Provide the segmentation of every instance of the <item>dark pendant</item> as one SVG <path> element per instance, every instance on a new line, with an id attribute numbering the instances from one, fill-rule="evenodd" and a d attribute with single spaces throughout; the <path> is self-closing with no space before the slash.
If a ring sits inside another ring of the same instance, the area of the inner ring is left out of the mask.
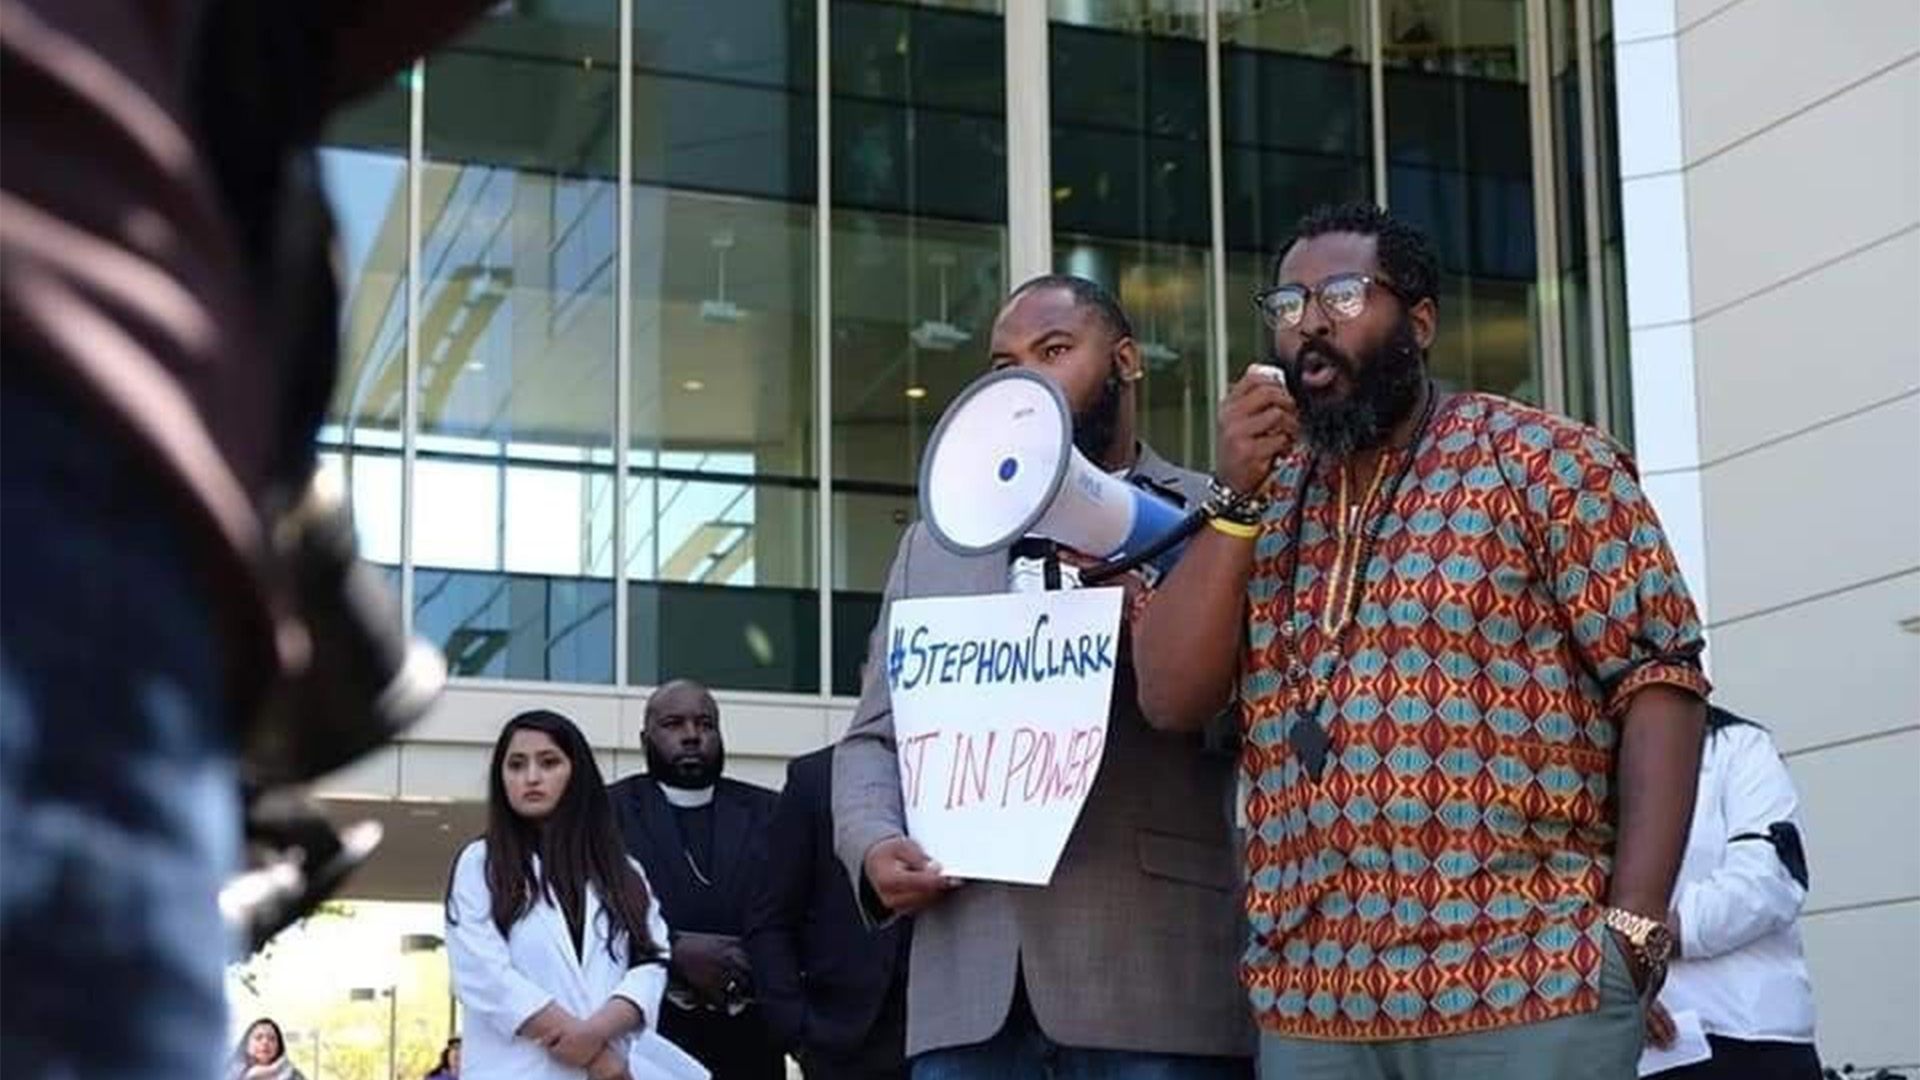
<path id="1" fill-rule="evenodd" d="M 1330 744 L 1330 738 L 1325 730 L 1314 717 L 1303 715 L 1294 724 L 1288 735 L 1288 740 L 1295 753 L 1314 781 L 1318 782 L 1321 778 Z"/>

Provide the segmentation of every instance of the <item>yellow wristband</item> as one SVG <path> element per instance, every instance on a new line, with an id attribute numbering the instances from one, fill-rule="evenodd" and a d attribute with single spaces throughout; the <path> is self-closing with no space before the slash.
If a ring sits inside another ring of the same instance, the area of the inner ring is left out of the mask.
<path id="1" fill-rule="evenodd" d="M 1260 531 L 1259 526 L 1229 521 L 1219 517 L 1208 518 L 1208 525 L 1213 529 L 1225 535 L 1238 539 L 1253 539 L 1257 537 Z"/>

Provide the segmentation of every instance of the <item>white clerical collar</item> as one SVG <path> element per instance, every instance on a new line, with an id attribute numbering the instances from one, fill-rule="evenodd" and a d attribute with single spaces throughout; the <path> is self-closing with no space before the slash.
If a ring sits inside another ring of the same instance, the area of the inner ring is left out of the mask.
<path id="1" fill-rule="evenodd" d="M 697 789 L 687 789 L 674 787 L 663 783 L 656 784 L 662 795 L 672 806 L 682 809 L 691 809 L 704 807 L 711 804 L 715 790 L 713 786 Z"/>

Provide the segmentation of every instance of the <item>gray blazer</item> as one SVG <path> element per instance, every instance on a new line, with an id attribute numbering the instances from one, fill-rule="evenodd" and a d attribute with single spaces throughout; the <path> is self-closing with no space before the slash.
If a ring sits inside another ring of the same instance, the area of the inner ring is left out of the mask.
<path id="1" fill-rule="evenodd" d="M 910 1054 L 986 1041 L 1005 1023 L 1020 972 L 1039 1026 L 1054 1042 L 1079 1048 L 1213 1055 L 1250 1056 L 1255 1046 L 1247 999 L 1236 978 L 1243 924 L 1237 859 L 1231 845 L 1232 750 L 1199 737 L 1156 733 L 1140 715 L 1130 657 L 1122 650 L 1102 767 L 1049 886 L 1042 888 L 977 881 L 967 883 L 916 917 L 910 970 L 907 1049 Z M 884 916 L 862 870 L 871 845 L 906 832 L 883 648 L 888 609 L 884 607 L 874 634 L 860 705 L 834 759 L 833 804 L 835 846 L 870 914 Z M 1007 591 L 1007 554 L 968 557 L 952 554 L 918 522 L 907 530 L 891 571 L 884 598 L 987 594 Z M 1196 503 L 1206 492 L 1205 477 L 1173 467 L 1143 447 L 1134 475 Z"/>

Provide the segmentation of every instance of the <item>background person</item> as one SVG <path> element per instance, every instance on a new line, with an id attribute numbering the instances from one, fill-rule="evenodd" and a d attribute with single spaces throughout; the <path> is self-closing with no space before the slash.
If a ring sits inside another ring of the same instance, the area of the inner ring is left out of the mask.
<path id="1" fill-rule="evenodd" d="M 293 1064 L 288 1054 L 282 1030 L 275 1020 L 263 1016 L 249 1025 L 235 1050 L 233 1062 L 227 1073 L 228 1080 L 304 1080 L 304 1076 Z"/>
<path id="2" fill-rule="evenodd" d="M 1151 1080 L 1231 1080 L 1248 1074 L 1253 1041 L 1246 1000 L 1233 975 L 1241 941 L 1229 813 L 1233 756 L 1197 734 L 1167 734 L 1150 729 L 1135 702 L 1133 653 L 1123 632 L 1100 770 L 1047 887 L 949 879 L 907 832 L 890 698 L 884 608 L 871 643 L 860 704 L 834 757 L 833 802 L 837 853 L 870 919 L 914 916 L 906 1039 L 915 1080 L 1022 1080 L 1057 1077 Z M 1072 411 L 1074 444 L 1092 463 L 1190 506 L 1207 496 L 1205 478 L 1164 461 L 1137 438 L 1137 384 L 1145 370 L 1126 315 L 1104 288 L 1084 278 L 1049 275 L 1025 283 L 1006 300 L 991 329 L 991 364 L 1034 371 L 1060 387 Z M 904 534 L 886 584 L 885 599 L 1006 593 L 1017 578 L 1067 577 L 1052 561 L 1074 557 L 1046 542 L 1036 556 L 956 555 L 917 522 Z M 1020 564 L 1035 557 L 1047 565 L 1031 574 Z"/>
<path id="3" fill-rule="evenodd" d="M 314 441 L 337 371 L 338 294 L 314 147 L 328 118 L 480 14 L 487 0 L 108 3 L 5 0 L 0 11 L 0 564 L 0 969 L 33 973 L 33 992 L 8 992 L 0 1009 L 0 1075 L 198 1078 L 218 1072 L 229 1027 L 221 971 L 231 957 L 215 896 L 240 859 L 241 811 L 238 743 L 290 681 L 308 676 L 314 623 L 299 608 L 289 563 L 270 543 L 276 513 L 313 473 Z"/>
<path id="4" fill-rule="evenodd" d="M 462 1047 L 473 1046 L 472 1064 L 462 1061 L 466 1080 L 641 1080 L 669 1076 L 653 1062 L 680 1057 L 655 1031 L 665 982 L 664 945 L 668 932 L 641 872 L 624 854 L 592 751 L 576 725 L 557 713 L 536 709 L 509 719 L 496 742 L 488 773 L 488 833 L 461 850 L 452 873 L 446 906 L 448 955 L 456 994 L 463 1006 Z"/>
<path id="5" fill-rule="evenodd" d="M 1814 1044 L 1815 1020 L 1813 997 L 1797 923 L 1810 884 L 1795 787 L 1766 728 L 1715 706 L 1708 713 L 1708 730 L 1691 828 L 1668 922 L 1678 944 L 1665 986 L 1649 1010 L 1648 1037 L 1654 1045 L 1670 1046 L 1675 1035 L 1671 1013 L 1689 1009 L 1698 1014 L 1714 1056 L 1708 1061 L 1656 1074 L 1666 1080 L 1819 1080 L 1821 1068 Z"/>
<path id="6" fill-rule="evenodd" d="M 799 1061 L 807 1080 L 906 1080 L 905 1024 L 910 922 L 902 919 L 870 931 L 833 849 L 831 794 L 833 746 L 792 759 L 767 837 L 768 856 L 745 945 L 752 960 L 759 1005 L 773 1038 Z"/>
<path id="7" fill-rule="evenodd" d="M 660 687 L 647 701 L 643 733 L 648 772 L 617 781 L 609 792 L 628 852 L 645 868 L 672 932 L 671 975 L 661 1032 L 712 1070 L 717 1080 L 783 1080 L 785 1059 L 770 1037 L 755 1001 L 755 975 L 743 941 L 765 856 L 765 839 L 777 796 L 765 788 L 724 777 L 725 747 L 717 704 L 706 687 L 690 680 L 674 680 Z"/>
<path id="8" fill-rule="evenodd" d="M 1657 987 L 1671 937 L 1664 924 L 1696 787 L 1705 698 L 1700 621 L 1630 458 L 1601 431 L 1504 397 L 1444 391 L 1430 376 L 1428 354 L 1441 325 L 1439 259 L 1422 231 L 1369 203 L 1321 208 L 1301 219 L 1257 297 L 1284 383 L 1251 371 L 1221 405 L 1216 459 L 1230 511 L 1197 536 L 1147 608 L 1138 628 L 1141 701 L 1149 718 L 1171 730 L 1190 730 L 1238 700 L 1246 787 L 1248 944 L 1241 973 L 1262 1029 L 1261 1072 L 1275 1080 L 1354 1076 L 1414 1080 L 1605 1080 L 1632 1075 L 1643 1041 L 1642 997 Z"/>
<path id="9" fill-rule="evenodd" d="M 434 1069 L 427 1074 L 424 1080 L 457 1080 L 460 1076 L 461 1040 L 456 1036 L 448 1040 L 441 1053 Z"/>

